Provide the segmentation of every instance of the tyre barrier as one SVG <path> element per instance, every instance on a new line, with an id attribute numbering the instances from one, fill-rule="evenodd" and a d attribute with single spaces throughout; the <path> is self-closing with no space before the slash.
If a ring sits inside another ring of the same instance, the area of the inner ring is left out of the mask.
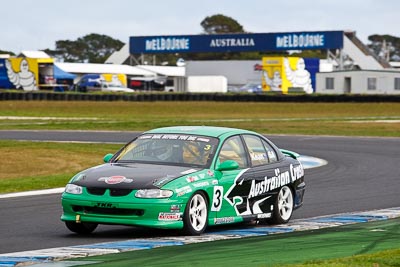
<path id="1" fill-rule="evenodd" d="M 153 93 L 117 94 L 101 94 L 79 93 L 38 92 L 9 92 L 6 90 L 0 90 L 0 101 L 139 101 L 202 101 L 240 102 L 400 102 L 400 95 L 343 95 L 320 95 L 316 94 L 312 95 L 300 94 L 287 95 L 277 94 L 271 94 L 215 93 Z"/>

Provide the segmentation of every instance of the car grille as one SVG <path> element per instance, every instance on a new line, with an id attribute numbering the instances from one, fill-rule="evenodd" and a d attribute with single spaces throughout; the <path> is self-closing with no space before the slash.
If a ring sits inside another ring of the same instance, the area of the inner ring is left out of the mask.
<path id="1" fill-rule="evenodd" d="M 86 214 L 96 214 L 109 215 L 130 216 L 141 216 L 145 213 L 143 209 L 131 209 L 111 208 L 105 208 L 97 207 L 83 206 L 73 205 L 72 208 L 74 212 Z"/>
<path id="2" fill-rule="evenodd" d="M 131 193 L 133 191 L 130 189 L 109 189 L 110 191 L 110 195 L 113 196 L 125 196 Z"/>
<path id="3" fill-rule="evenodd" d="M 104 188 L 90 187 L 86 187 L 87 191 L 89 194 L 96 195 L 100 196 L 105 194 L 105 193 L 108 189 L 109 191 L 110 196 L 125 196 L 129 195 L 132 191 L 132 189 L 110 189 Z"/>
<path id="4" fill-rule="evenodd" d="M 104 195 L 104 194 L 107 189 L 105 188 L 100 188 L 88 187 L 86 188 L 88 193 L 90 194 L 97 195 Z"/>

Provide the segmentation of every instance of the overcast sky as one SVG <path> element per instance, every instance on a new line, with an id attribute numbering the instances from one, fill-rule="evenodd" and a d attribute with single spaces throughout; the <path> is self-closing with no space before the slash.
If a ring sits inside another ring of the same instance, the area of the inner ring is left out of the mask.
<path id="1" fill-rule="evenodd" d="M 400 9 L 400 0 L 244 0 L 200 0 L 194 1 L 184 0 L 46 0 L 6 0 L 1 2 L 1 25 L 0 50 L 12 51 L 16 53 L 26 50 L 54 49 L 56 40 L 73 40 L 91 33 L 104 34 L 128 44 L 130 36 L 202 34 L 201 21 L 208 16 L 219 14 L 231 17 L 241 24 L 247 32 L 261 33 L 276 32 L 309 31 L 344 30 L 356 31 L 358 37 L 366 44 L 369 35 L 376 34 L 388 34 L 400 37 L 399 17 Z"/>

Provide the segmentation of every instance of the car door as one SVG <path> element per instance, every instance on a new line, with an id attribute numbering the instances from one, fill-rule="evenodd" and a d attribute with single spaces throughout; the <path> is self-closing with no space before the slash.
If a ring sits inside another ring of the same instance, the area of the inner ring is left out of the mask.
<path id="1" fill-rule="evenodd" d="M 251 168 L 249 170 L 247 174 L 245 183 L 249 185 L 248 194 L 246 200 L 248 204 L 251 214 L 258 215 L 261 219 L 263 214 L 267 217 L 269 216 L 272 210 L 272 206 L 276 198 L 277 182 L 281 170 L 276 151 L 268 142 L 259 136 L 247 134 L 242 136 L 248 153 Z"/>
<path id="2" fill-rule="evenodd" d="M 247 197 L 249 184 L 243 184 L 243 181 L 248 180 L 246 177 L 249 169 L 249 165 L 247 153 L 240 135 L 236 135 L 225 140 L 217 156 L 217 166 L 222 163 L 228 160 L 232 160 L 237 162 L 240 168 L 233 170 L 227 170 L 220 172 L 221 176 L 218 180 L 218 185 L 214 185 L 213 199 L 211 205 L 210 212 L 216 212 L 216 220 L 214 224 L 232 222 L 237 221 L 237 217 L 248 214 L 247 206 L 245 200 Z"/>

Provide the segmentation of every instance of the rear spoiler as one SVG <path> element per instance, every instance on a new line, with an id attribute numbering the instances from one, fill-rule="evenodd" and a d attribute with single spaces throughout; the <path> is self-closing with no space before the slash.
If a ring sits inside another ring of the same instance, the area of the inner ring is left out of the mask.
<path id="1" fill-rule="evenodd" d="M 295 159 L 296 159 L 301 156 L 300 155 L 300 154 L 297 153 L 292 151 L 283 149 L 279 149 L 283 154 L 291 157 Z"/>

